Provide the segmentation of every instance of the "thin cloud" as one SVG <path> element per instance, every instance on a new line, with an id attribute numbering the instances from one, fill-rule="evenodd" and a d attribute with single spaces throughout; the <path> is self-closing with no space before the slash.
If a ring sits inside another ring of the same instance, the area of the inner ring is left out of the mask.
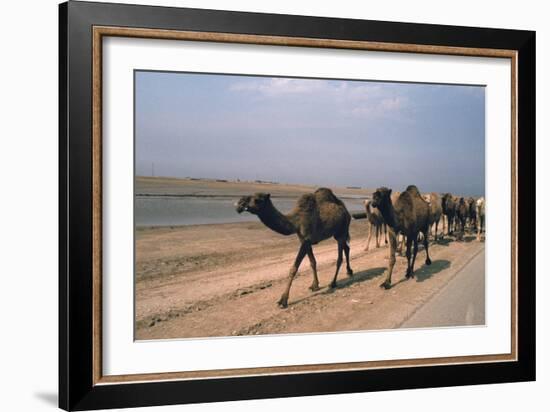
<path id="1" fill-rule="evenodd" d="M 409 98 L 405 96 L 401 96 L 397 97 L 392 97 L 380 99 L 369 102 L 369 104 L 365 104 L 354 106 L 349 110 L 349 114 L 354 117 L 362 118 L 373 117 L 395 116 L 397 114 L 404 111 L 409 105 Z M 405 120 L 402 116 L 400 120 Z"/>
<path id="2" fill-rule="evenodd" d="M 257 79 L 235 82 L 229 86 L 229 90 L 233 92 L 248 92 L 257 93 L 262 96 L 267 97 L 281 97 L 291 95 L 317 95 L 321 98 L 331 98 L 343 101 L 355 100 L 365 100 L 379 95 L 382 90 L 381 86 L 373 85 L 355 84 L 346 81 L 307 79 L 272 78 L 270 79 Z"/>
<path id="3" fill-rule="evenodd" d="M 238 82 L 230 86 L 230 90 L 236 92 L 256 92 L 269 97 L 293 94 L 307 94 L 322 91 L 325 87 L 322 81 L 313 80 L 301 81 L 296 79 L 276 78 L 260 80 L 242 82 Z"/>

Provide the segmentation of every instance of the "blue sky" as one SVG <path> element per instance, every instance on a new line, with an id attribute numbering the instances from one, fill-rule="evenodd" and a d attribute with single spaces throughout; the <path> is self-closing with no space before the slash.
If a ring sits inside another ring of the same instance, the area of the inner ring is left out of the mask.
<path id="1" fill-rule="evenodd" d="M 265 180 L 326 186 L 358 186 L 374 188 L 384 185 L 399 191 L 414 183 L 423 191 L 446 191 L 467 195 L 480 195 L 484 194 L 485 120 L 485 88 L 480 86 L 463 86 L 241 76 L 137 71 L 136 76 L 136 174 L 150 176 L 153 162 L 156 176 L 199 177 L 249 180 Z"/>

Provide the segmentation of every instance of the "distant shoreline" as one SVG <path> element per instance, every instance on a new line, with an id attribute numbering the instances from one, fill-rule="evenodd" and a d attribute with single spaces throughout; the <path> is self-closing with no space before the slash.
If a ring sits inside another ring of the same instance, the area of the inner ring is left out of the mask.
<path id="1" fill-rule="evenodd" d="M 134 200 L 135 204 L 134 217 L 135 226 L 141 230 L 147 227 L 175 227 L 195 225 L 232 223 L 258 220 L 255 216 L 248 214 L 238 215 L 235 210 L 234 204 L 239 198 L 259 192 L 269 192 L 277 208 L 285 213 L 293 209 L 298 199 L 306 193 L 312 193 L 317 187 L 300 185 L 278 184 L 251 182 L 238 182 L 214 180 L 208 180 L 137 177 L 135 183 L 135 191 Z M 371 191 L 360 189 L 333 188 L 334 193 L 343 201 L 351 212 L 364 211 L 363 201 L 371 196 Z"/>
<path id="2" fill-rule="evenodd" d="M 164 197 L 187 198 L 233 198 L 238 197 L 243 195 L 241 194 L 183 194 L 161 193 L 136 193 L 135 196 L 138 197 Z M 371 195 L 356 195 L 355 197 L 351 196 L 345 196 L 340 195 L 339 197 L 343 199 L 357 200 L 358 199 L 370 199 Z M 275 198 L 293 199 L 297 196 L 289 194 L 290 195 L 275 195 L 271 197 Z"/>
<path id="3" fill-rule="evenodd" d="M 318 186 L 262 181 L 240 181 L 221 179 L 176 178 L 136 176 L 135 181 L 135 197 L 145 197 L 149 196 L 162 197 L 237 197 L 259 192 L 268 192 L 274 197 L 285 198 L 294 198 L 306 193 L 311 193 L 323 185 Z M 339 197 L 353 199 L 370 197 L 373 190 L 355 186 L 343 187 L 324 185 L 329 188 Z"/>

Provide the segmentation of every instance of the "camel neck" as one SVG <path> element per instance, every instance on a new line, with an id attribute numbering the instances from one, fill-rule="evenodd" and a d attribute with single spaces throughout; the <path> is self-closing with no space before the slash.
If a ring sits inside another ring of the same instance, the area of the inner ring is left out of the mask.
<path id="1" fill-rule="evenodd" d="M 369 219 L 370 219 L 371 213 L 372 215 L 371 206 L 369 202 L 365 207 L 366 211 L 366 218 Z"/>
<path id="2" fill-rule="evenodd" d="M 289 217 L 283 214 L 276 209 L 273 204 L 269 201 L 268 203 L 262 210 L 258 215 L 259 218 L 263 224 L 264 224 L 272 230 L 283 235 L 290 235 L 296 233 L 296 230 L 292 222 Z"/>
<path id="3" fill-rule="evenodd" d="M 394 209 L 391 200 L 390 200 L 386 203 L 380 208 L 379 209 L 384 219 L 385 223 L 393 229 L 396 230 L 397 228 L 397 223 L 395 217 Z"/>

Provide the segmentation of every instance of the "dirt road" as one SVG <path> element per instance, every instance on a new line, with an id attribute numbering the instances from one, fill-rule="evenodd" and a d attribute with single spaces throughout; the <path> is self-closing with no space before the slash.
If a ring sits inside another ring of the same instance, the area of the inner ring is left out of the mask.
<path id="1" fill-rule="evenodd" d="M 288 271 L 297 251 L 298 241 L 295 236 L 285 237 L 270 231 L 259 222 L 146 229 L 138 229 L 136 239 L 136 339 L 151 339 L 353 330 L 398 328 L 456 277 L 464 266 L 484 250 L 484 244 L 476 241 L 472 235 L 466 236 L 463 243 L 448 237 L 430 247 L 432 266 L 424 266 L 425 252 L 421 249 L 418 254 L 416 277 L 410 280 L 404 280 L 406 258 L 398 257 L 393 276 L 394 287 L 387 291 L 379 288 L 387 263 L 388 247 L 375 248 L 371 242 L 371 251 L 364 252 L 367 232 L 365 220 L 354 222 L 351 227 L 351 265 L 355 273 L 351 279 L 341 270 L 337 288 L 330 290 L 327 286 L 334 272 L 337 253 L 336 243 L 330 239 L 314 246 L 321 289 L 313 294 L 308 288 L 312 277 L 307 258 L 303 263 L 291 289 L 288 309 L 280 309 L 276 304 L 286 282 Z"/>
<path id="2" fill-rule="evenodd" d="M 400 326 L 408 328 L 438 326 L 451 326 L 459 324 L 472 325 L 485 324 L 485 255 L 484 250 L 475 255 L 463 269 L 434 296 Z"/>

